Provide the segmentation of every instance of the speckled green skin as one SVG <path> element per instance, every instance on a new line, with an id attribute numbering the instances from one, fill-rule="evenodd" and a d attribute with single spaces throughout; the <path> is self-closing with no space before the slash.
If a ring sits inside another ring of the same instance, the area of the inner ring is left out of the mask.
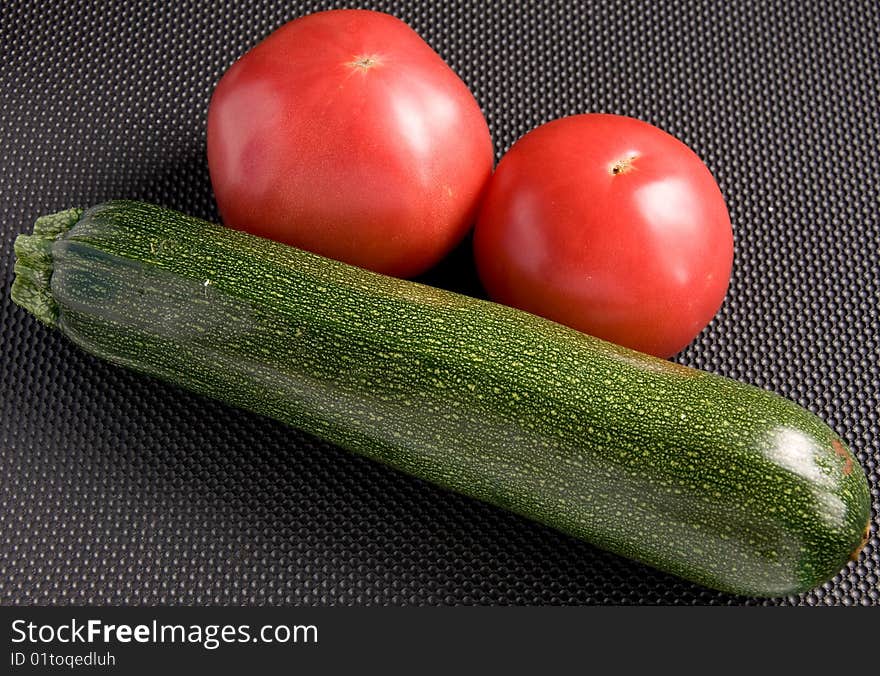
<path id="1" fill-rule="evenodd" d="M 766 391 L 621 348 L 507 307 L 375 274 L 144 203 L 116 202 L 95 207 L 81 216 L 77 209 L 41 219 L 31 236 L 19 236 L 13 298 L 94 355 L 296 426 L 326 440 L 429 481 L 519 513 L 599 546 L 702 584 L 737 594 L 777 596 L 805 591 L 833 577 L 858 548 L 869 517 L 869 494 L 864 472 L 835 434 L 811 412 Z"/>

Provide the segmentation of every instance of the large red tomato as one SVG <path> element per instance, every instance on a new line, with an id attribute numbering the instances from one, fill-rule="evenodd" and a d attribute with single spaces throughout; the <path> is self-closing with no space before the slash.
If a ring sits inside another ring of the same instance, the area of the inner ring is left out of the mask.
<path id="1" fill-rule="evenodd" d="M 656 356 L 669 357 L 685 347 L 708 323 L 720 307 L 728 287 L 733 255 L 732 228 L 724 200 L 712 175 L 696 154 L 676 138 L 645 122 L 617 115 L 587 114 L 555 120 L 524 135 L 502 159 L 490 183 L 475 231 L 475 256 L 481 280 L 493 299 L 546 317 L 582 331 Z"/>
<path id="2" fill-rule="evenodd" d="M 223 221 L 228 225 L 390 275 L 413 276 L 432 266 L 460 241 L 473 222 L 480 199 L 492 169 L 493 151 L 487 124 L 471 92 L 450 68 L 407 24 L 387 14 L 363 10 L 337 10 L 308 15 L 285 24 L 236 62 L 219 81 L 210 103 L 207 128 L 208 160 L 214 191 Z"/>

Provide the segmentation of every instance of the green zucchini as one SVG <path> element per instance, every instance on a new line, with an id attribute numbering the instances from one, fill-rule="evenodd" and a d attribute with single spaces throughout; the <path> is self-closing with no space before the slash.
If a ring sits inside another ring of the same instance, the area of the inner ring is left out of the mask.
<path id="1" fill-rule="evenodd" d="M 13 300 L 96 356 L 292 425 L 328 441 L 431 482 L 521 514 L 606 549 L 713 588 L 742 595 L 775 596 L 802 592 L 828 581 L 864 546 L 870 496 L 864 472 L 839 437 L 812 413 L 768 391 L 624 349 L 508 307 L 376 274 L 145 203 L 116 201 L 83 211 L 74 209 L 37 219 L 33 234 L 17 237 Z"/>

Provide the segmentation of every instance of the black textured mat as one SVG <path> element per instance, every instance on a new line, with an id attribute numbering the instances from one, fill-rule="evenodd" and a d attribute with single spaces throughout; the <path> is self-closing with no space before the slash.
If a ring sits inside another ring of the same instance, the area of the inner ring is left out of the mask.
<path id="1" fill-rule="evenodd" d="M 878 535 L 878 278 L 880 274 L 878 130 L 880 126 L 880 5 L 872 0 L 756 2 L 750 0 L 586 3 L 385 2 L 367 6 L 396 14 L 416 29 L 469 84 L 488 117 L 498 155 L 530 128 L 557 116 L 588 111 L 624 113 L 650 121 L 686 141 L 710 165 L 728 201 L 735 231 L 736 257 L 730 293 L 714 323 L 677 360 L 774 390 L 817 412 L 850 442 L 873 486 L 875 522 L 864 554 L 829 584 L 803 596 L 765 602 L 722 595 L 629 562 L 507 513 L 431 487 L 284 427 L 102 363 L 84 354 L 9 302 L 13 238 L 42 213 L 117 197 L 142 198 L 216 220 L 205 158 L 205 115 L 212 87 L 233 60 L 279 24 L 326 4 L 258 1 L 118 2 L 5 0 L 0 11 L 0 226 L 2 230 L 0 335 L 0 602 L 6 604 L 477 604 L 716 603 L 879 604 L 880 558 Z M 439 284 L 472 291 L 476 288 L 466 248 L 428 277 Z"/>

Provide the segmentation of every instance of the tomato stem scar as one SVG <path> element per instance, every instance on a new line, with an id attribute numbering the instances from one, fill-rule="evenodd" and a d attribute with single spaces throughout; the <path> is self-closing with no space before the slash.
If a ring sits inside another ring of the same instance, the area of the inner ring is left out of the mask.
<path id="1" fill-rule="evenodd" d="M 610 165 L 610 173 L 613 175 L 618 175 L 630 172 L 634 169 L 633 161 L 638 157 L 636 155 L 632 155 L 619 159 Z"/>
<path id="2" fill-rule="evenodd" d="M 365 71 L 379 64 L 381 60 L 377 55 L 361 55 L 355 57 L 348 65 Z"/>

